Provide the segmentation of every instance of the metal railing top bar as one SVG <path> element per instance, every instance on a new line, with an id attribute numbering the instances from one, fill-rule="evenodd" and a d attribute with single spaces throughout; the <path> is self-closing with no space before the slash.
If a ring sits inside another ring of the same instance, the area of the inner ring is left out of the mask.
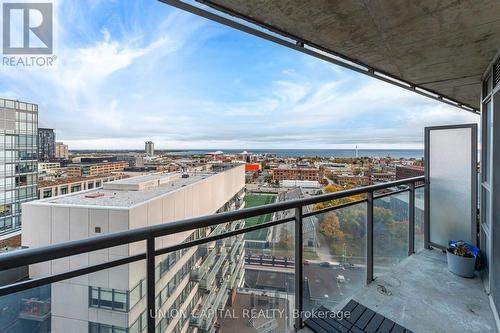
<path id="1" fill-rule="evenodd" d="M 58 274 L 45 277 L 26 280 L 7 285 L 0 287 L 0 297 L 25 290 L 34 288 L 53 283 L 100 271 L 127 264 L 137 261 L 146 259 L 146 253 L 143 253 L 126 257 L 91 266 L 73 270 Z"/>
<path id="2" fill-rule="evenodd" d="M 12 268 L 70 256 L 136 242 L 177 233 L 215 225 L 289 209 L 299 208 L 304 206 L 366 193 L 371 193 L 375 191 L 401 185 L 424 181 L 424 176 L 419 176 L 386 183 L 378 184 L 304 198 L 238 210 L 205 216 L 185 219 L 157 225 L 138 228 L 106 234 L 44 246 L 9 252 L 0 255 L 0 270 Z"/>
<path id="3" fill-rule="evenodd" d="M 401 189 L 394 191 L 387 192 L 375 195 L 374 195 L 373 199 L 375 200 L 381 198 L 406 192 L 408 192 L 411 190 L 408 188 L 404 188 L 406 189 Z"/>
<path id="4" fill-rule="evenodd" d="M 349 207 L 354 206 L 361 203 L 366 203 L 368 199 L 360 199 L 362 200 L 358 200 L 329 207 L 321 209 L 315 210 L 314 211 L 303 214 L 302 217 L 305 218 L 309 217 L 326 213 L 331 211 Z"/>

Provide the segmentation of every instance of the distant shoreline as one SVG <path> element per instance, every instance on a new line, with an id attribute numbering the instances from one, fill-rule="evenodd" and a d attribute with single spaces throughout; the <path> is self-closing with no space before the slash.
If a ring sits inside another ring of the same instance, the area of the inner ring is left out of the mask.
<path id="1" fill-rule="evenodd" d="M 219 151 L 228 154 L 239 154 L 245 151 L 250 154 L 263 154 L 274 155 L 278 157 L 322 157 L 351 158 L 356 157 L 356 149 L 246 149 L 188 149 L 184 150 L 156 150 L 157 153 L 167 154 L 174 156 L 204 155 L 212 152 Z M 419 159 L 424 157 L 424 149 L 358 149 L 357 152 L 358 157 L 374 157 L 408 158 L 414 158 Z M 137 149 L 105 150 L 90 150 L 71 150 L 71 153 L 88 153 L 92 152 L 99 153 L 126 153 L 131 152 L 140 153 L 145 151 Z"/>

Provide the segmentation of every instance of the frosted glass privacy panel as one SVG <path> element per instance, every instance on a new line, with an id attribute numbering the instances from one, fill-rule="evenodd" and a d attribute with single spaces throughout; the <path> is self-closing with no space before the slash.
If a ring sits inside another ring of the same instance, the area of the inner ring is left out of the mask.
<path id="1" fill-rule="evenodd" d="M 471 139 L 477 134 L 475 125 L 469 125 L 465 127 L 438 127 L 426 129 L 426 142 L 429 189 L 429 239 L 431 243 L 445 247 L 451 239 L 472 242 L 472 219 L 475 208 L 475 181 L 471 176 L 476 164 L 472 149 L 476 155 L 476 140 Z"/>

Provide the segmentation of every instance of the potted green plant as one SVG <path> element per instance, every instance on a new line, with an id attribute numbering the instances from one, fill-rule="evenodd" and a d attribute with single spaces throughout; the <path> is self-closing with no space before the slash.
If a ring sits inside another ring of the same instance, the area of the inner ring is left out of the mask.
<path id="1" fill-rule="evenodd" d="M 474 246 L 463 241 L 450 241 L 450 245 L 447 249 L 447 257 L 448 269 L 453 273 L 462 277 L 470 278 L 474 277 L 474 272 L 476 260 L 478 253 L 478 249 Z"/>

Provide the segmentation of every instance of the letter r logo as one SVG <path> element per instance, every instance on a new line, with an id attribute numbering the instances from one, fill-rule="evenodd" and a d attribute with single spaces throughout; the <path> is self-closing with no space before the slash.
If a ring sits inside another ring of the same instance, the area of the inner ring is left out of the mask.
<path id="1" fill-rule="evenodd" d="M 53 46 L 52 7 L 52 3 L 3 3 L 3 54 L 51 54 L 53 50 Z"/>

